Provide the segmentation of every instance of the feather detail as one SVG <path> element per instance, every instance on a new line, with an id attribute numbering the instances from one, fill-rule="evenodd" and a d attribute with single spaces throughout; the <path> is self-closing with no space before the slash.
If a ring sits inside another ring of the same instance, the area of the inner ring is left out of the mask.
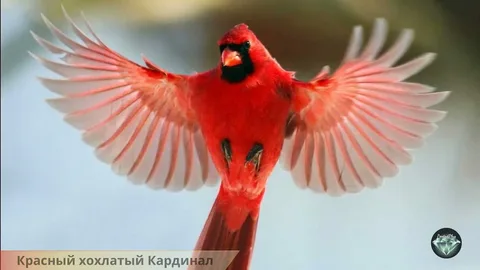
<path id="1" fill-rule="evenodd" d="M 53 54 L 59 54 L 63 63 L 53 61 L 30 53 L 34 59 L 50 70 L 60 75 L 63 79 L 40 78 L 41 83 L 51 91 L 62 96 L 46 101 L 55 109 L 65 115 L 64 121 L 83 132 L 82 141 L 95 148 L 95 155 L 102 161 L 110 165 L 115 173 L 127 176 L 129 180 L 137 184 L 144 183 L 151 187 L 176 191 L 184 189 L 195 190 L 204 185 L 215 185 L 218 181 L 218 175 L 206 150 L 205 142 L 187 101 L 189 97 L 188 76 L 166 73 L 144 57 L 147 68 L 134 63 L 108 48 L 95 34 L 86 20 L 87 27 L 96 41 L 89 38 L 63 10 L 66 17 L 75 34 L 84 44 L 78 43 L 67 36 L 42 15 L 43 19 L 55 37 L 72 51 L 65 50 L 42 38 L 32 32 L 33 37 L 40 45 Z"/>
<path id="2" fill-rule="evenodd" d="M 325 68 L 310 82 L 295 81 L 293 100 L 293 107 L 301 123 L 290 138 L 286 138 L 281 158 L 286 169 L 291 171 L 295 182 L 301 188 L 309 188 L 315 191 L 336 195 L 359 192 L 364 187 L 374 188 L 380 186 L 384 178 L 398 175 L 398 166 L 411 163 L 412 159 L 409 149 L 416 149 L 422 146 L 425 138 L 433 133 L 437 128 L 435 123 L 445 118 L 446 112 L 427 108 L 442 102 L 450 92 L 432 92 L 434 88 L 422 84 L 403 81 L 422 70 L 434 60 L 435 54 L 427 53 L 398 66 L 392 66 L 405 54 L 413 39 L 413 31 L 408 29 L 403 31 L 392 47 L 379 57 L 376 58 L 386 39 L 387 25 L 385 19 L 377 19 L 371 36 L 364 50 L 360 52 L 362 44 L 362 27 L 358 26 L 354 28 L 342 65 L 330 76 Z"/>

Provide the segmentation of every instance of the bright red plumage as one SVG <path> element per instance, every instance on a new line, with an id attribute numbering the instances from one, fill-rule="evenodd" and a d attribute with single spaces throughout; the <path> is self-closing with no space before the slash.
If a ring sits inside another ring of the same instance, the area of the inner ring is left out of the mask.
<path id="1" fill-rule="evenodd" d="M 434 92 L 432 87 L 403 81 L 419 72 L 434 59 L 434 54 L 427 54 L 397 67 L 391 67 L 405 52 L 413 39 L 413 31 L 405 30 L 394 45 L 382 56 L 376 57 L 385 40 L 387 28 L 385 20 L 377 19 L 372 36 L 361 54 L 361 27 L 355 27 L 343 64 L 331 76 L 327 66 L 310 82 L 297 81 L 291 72 L 284 71 L 245 24 L 234 26 L 218 43 L 223 54 L 220 63 L 213 70 L 189 76 L 168 73 L 144 58 L 146 66 L 137 65 L 111 50 L 90 31 L 96 41 L 90 40 L 66 15 L 84 45 L 71 40 L 44 18 L 54 35 L 72 50 L 64 50 L 34 35 L 35 39 L 50 52 L 63 55 L 63 64 L 35 56 L 42 64 L 66 79 L 42 79 L 44 86 L 63 97 L 48 101 L 53 107 L 66 115 L 65 121 L 83 132 L 84 141 L 95 148 L 98 158 L 111 165 L 113 170 L 136 183 L 145 183 L 152 187 L 176 191 L 183 189 L 195 190 L 204 185 L 214 185 L 221 178 L 219 193 L 197 244 L 196 249 L 239 249 L 240 253 L 228 269 L 247 269 L 253 249 L 259 213 L 267 179 L 281 156 L 286 169 L 291 170 L 294 181 L 300 187 L 335 195 L 360 191 L 365 187 L 378 187 L 383 179 L 397 174 L 399 165 L 408 164 L 411 160 L 408 149 L 421 147 L 424 138 L 437 129 L 434 123 L 441 120 L 447 113 L 426 108 L 443 101 L 449 92 Z"/>

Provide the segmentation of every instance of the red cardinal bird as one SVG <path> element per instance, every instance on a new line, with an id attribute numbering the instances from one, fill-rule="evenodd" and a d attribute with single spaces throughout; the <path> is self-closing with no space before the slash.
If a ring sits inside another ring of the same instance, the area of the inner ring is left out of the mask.
<path id="1" fill-rule="evenodd" d="M 326 66 L 313 80 L 305 82 L 295 79 L 294 73 L 284 70 L 245 23 L 235 26 L 219 40 L 220 61 L 212 70 L 192 75 L 171 74 L 144 58 L 146 66 L 138 65 L 110 49 L 88 28 L 95 40 L 87 37 L 65 13 L 82 45 L 72 40 L 44 18 L 52 33 L 71 50 L 64 50 L 33 34 L 38 43 L 53 53 L 63 55 L 61 64 L 34 55 L 39 62 L 66 79 L 40 79 L 44 86 L 63 97 L 47 101 L 52 107 L 65 114 L 65 121 L 83 132 L 83 140 L 94 148 L 99 159 L 111 165 L 113 170 L 136 183 L 145 183 L 152 188 L 172 190 L 195 190 L 204 185 L 214 185 L 221 179 L 218 195 L 196 246 L 197 250 L 241 250 L 228 269 L 248 269 L 253 249 L 260 207 L 267 180 L 281 155 L 286 169 L 292 172 L 293 180 L 301 188 L 334 195 L 359 192 L 365 187 L 374 188 L 380 186 L 383 178 L 397 175 L 398 166 L 410 163 L 412 159 L 407 149 L 420 148 L 426 136 L 438 128 L 434 123 L 444 118 L 446 112 L 427 109 L 445 99 L 450 92 L 433 92 L 433 87 L 404 81 L 431 63 L 436 54 L 428 53 L 401 65 L 392 67 L 404 54 L 413 40 L 413 30 L 404 30 L 394 45 L 377 58 L 386 38 L 387 26 L 385 19 L 377 19 L 371 38 L 361 53 L 362 27 L 355 27 L 344 61 L 332 75 Z"/>

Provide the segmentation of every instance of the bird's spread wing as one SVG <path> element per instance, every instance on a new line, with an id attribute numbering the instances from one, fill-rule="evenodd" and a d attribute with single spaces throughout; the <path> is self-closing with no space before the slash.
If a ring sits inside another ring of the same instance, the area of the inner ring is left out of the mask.
<path id="1" fill-rule="evenodd" d="M 65 121 L 83 132 L 83 141 L 96 148 L 95 153 L 99 159 L 109 164 L 116 173 L 126 176 L 135 183 L 145 183 L 153 188 L 163 188 L 174 191 L 183 189 L 194 190 L 204 185 L 214 185 L 218 180 L 218 175 L 208 154 L 204 140 L 197 125 L 194 114 L 189 107 L 188 98 L 190 94 L 187 82 L 189 76 L 171 74 L 157 67 L 144 57 L 146 67 L 135 64 L 112 50 L 99 40 L 87 23 L 88 28 L 96 41 L 86 36 L 65 13 L 75 33 L 85 44 L 80 44 L 69 38 L 44 17 L 45 22 L 55 36 L 72 50 L 65 50 L 56 46 L 32 33 L 37 42 L 52 53 L 62 55 L 63 63 L 54 62 L 32 54 L 32 56 L 47 68 L 64 77 L 63 79 L 54 79 L 40 78 L 43 85 L 53 92 L 63 97 L 47 100 L 51 106 L 65 115 Z"/>
<path id="2" fill-rule="evenodd" d="M 407 150 L 418 148 L 423 144 L 424 138 L 434 132 L 437 127 L 434 123 L 444 118 L 447 112 L 426 109 L 444 100 L 450 92 L 432 92 L 433 88 L 421 84 L 403 81 L 424 68 L 433 61 L 435 54 L 428 53 L 399 66 L 392 67 L 407 50 L 413 38 L 413 32 L 405 29 L 392 47 L 379 57 L 377 55 L 386 39 L 387 25 L 385 20 L 377 19 L 373 32 L 364 50 L 360 53 L 362 38 L 362 28 L 358 26 L 354 28 L 353 34 L 342 65 L 330 77 L 327 66 L 310 82 L 294 81 L 293 110 L 297 127 L 292 136 L 286 139 L 281 159 L 286 169 L 291 170 L 297 186 L 332 195 L 357 192 L 366 186 L 373 188 L 379 186 L 385 177 L 391 177 L 397 174 L 399 165 L 405 165 L 413 160 Z"/>

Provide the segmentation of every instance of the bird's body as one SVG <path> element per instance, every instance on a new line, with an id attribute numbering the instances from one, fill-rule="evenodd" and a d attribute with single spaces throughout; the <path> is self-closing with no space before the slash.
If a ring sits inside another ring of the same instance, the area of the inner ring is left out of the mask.
<path id="1" fill-rule="evenodd" d="M 273 77 L 264 77 L 246 86 L 242 84 L 230 85 L 226 82 L 214 83 L 207 80 L 199 89 L 204 89 L 195 94 L 191 105 L 197 111 L 198 121 L 205 138 L 208 149 L 212 155 L 213 161 L 223 179 L 228 179 L 228 186 L 246 196 L 254 197 L 260 193 L 268 176 L 279 158 L 284 138 L 286 124 L 290 108 L 290 99 L 286 96 L 279 93 L 280 81 Z M 262 163 L 262 172 L 256 177 L 257 181 L 250 181 L 253 179 L 241 179 L 245 166 L 245 158 L 255 143 L 263 144 Z M 224 139 L 229 140 L 232 153 L 230 164 L 227 169 L 222 151 L 221 144 Z M 258 185 L 253 183 L 258 181 Z"/>
<path id="2" fill-rule="evenodd" d="M 434 122 L 440 121 L 446 113 L 426 108 L 444 100 L 449 92 L 432 92 L 433 88 L 415 83 L 408 83 L 403 80 L 420 71 L 433 60 L 435 54 L 426 54 L 397 67 L 391 67 L 405 52 L 413 38 L 411 31 L 404 31 L 393 47 L 377 59 L 386 34 L 386 21 L 378 20 L 370 41 L 360 56 L 361 28 L 355 29 L 343 63 L 333 75 L 325 67 L 312 81 L 304 82 L 295 79 L 293 72 L 285 71 L 245 24 L 237 25 L 225 34 L 218 43 L 221 54 L 220 64 L 208 71 L 191 75 L 179 75 L 166 72 L 145 58 L 146 66 L 139 66 L 111 50 L 94 35 L 96 42 L 84 35 L 67 15 L 76 33 L 86 44 L 81 45 L 69 39 L 47 20 L 47 24 L 55 35 L 74 52 L 66 51 L 34 35 L 39 43 L 53 53 L 64 55 L 64 65 L 34 55 L 39 62 L 67 79 L 42 79 L 44 86 L 64 97 L 48 101 L 55 109 L 67 114 L 65 121 L 84 132 L 83 140 L 96 148 L 96 155 L 103 161 L 112 165 L 113 170 L 135 182 L 169 190 L 195 190 L 204 185 L 214 185 L 221 178 L 219 192 L 195 249 L 203 250 L 240 250 L 239 254 L 228 268 L 234 270 L 248 269 L 253 249 L 261 202 L 265 191 L 267 180 L 280 157 L 286 169 L 290 171 L 297 186 L 333 195 L 358 192 L 365 187 L 378 187 L 384 178 L 396 175 L 399 166 L 410 163 L 411 157 L 406 149 L 421 147 L 424 138 L 436 129 Z"/>
<path id="3" fill-rule="evenodd" d="M 241 250 L 228 269 L 245 269 L 249 263 L 254 242 L 260 207 L 268 177 L 279 159 L 285 135 L 291 104 L 290 91 L 284 83 L 289 82 L 290 74 L 283 71 L 275 61 L 269 61 L 262 67 L 265 73 L 272 74 L 278 73 L 278 76 L 262 76 L 251 81 L 246 84 L 231 84 L 227 82 L 217 80 L 219 74 L 215 71 L 197 75 L 195 89 L 202 89 L 192 97 L 192 106 L 197 113 L 201 129 L 214 164 L 219 171 L 222 181 L 219 193 L 203 232 L 196 246 L 196 250 L 210 250 L 214 249 L 227 250 Z M 261 170 L 257 173 L 252 163 L 246 163 L 246 158 L 256 143 L 262 146 L 261 163 Z M 222 145 L 227 140 L 231 151 L 230 161 L 226 163 Z M 232 241 L 227 239 L 238 239 Z"/>

